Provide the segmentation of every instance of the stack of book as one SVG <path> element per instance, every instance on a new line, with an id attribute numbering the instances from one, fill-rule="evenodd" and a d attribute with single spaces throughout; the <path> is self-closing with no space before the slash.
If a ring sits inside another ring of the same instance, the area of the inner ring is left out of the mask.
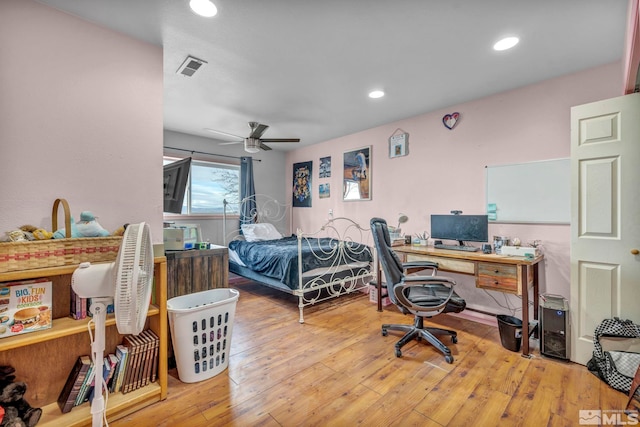
<path id="1" fill-rule="evenodd" d="M 71 289 L 70 308 L 70 316 L 76 320 L 83 319 L 87 318 L 92 316 L 91 308 L 92 302 L 92 298 L 84 298 L 80 297 Z M 111 314 L 114 313 L 114 303 L 107 305 L 107 314 Z"/>
<path id="2" fill-rule="evenodd" d="M 115 353 L 110 353 L 104 358 L 102 376 L 105 384 L 110 393 L 118 392 L 127 393 L 138 389 L 156 381 L 157 375 L 159 348 L 159 339 L 153 331 L 145 330 L 136 336 L 128 335 L 123 338 L 123 343 L 117 346 Z M 69 412 L 74 407 L 93 399 L 96 383 L 95 379 L 94 364 L 89 356 L 83 355 L 78 358 L 66 381 L 57 401 L 58 405 L 63 413 Z"/>
<path id="3" fill-rule="evenodd" d="M 71 290 L 70 307 L 70 316 L 77 320 L 87 318 L 87 298 L 82 298 L 77 295 L 73 290 Z"/>

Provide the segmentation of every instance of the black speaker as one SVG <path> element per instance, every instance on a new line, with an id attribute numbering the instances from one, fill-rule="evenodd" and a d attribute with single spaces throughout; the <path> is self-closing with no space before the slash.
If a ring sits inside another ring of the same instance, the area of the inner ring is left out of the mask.
<path id="1" fill-rule="evenodd" d="M 487 243 L 483 244 L 482 245 L 482 250 L 484 254 L 491 254 L 492 252 L 492 248 L 491 244 Z"/>
<path id="2" fill-rule="evenodd" d="M 540 351 L 543 355 L 561 359 L 568 360 L 570 355 L 569 314 L 568 303 L 564 298 L 552 295 L 540 295 L 539 315 L 540 327 Z"/>

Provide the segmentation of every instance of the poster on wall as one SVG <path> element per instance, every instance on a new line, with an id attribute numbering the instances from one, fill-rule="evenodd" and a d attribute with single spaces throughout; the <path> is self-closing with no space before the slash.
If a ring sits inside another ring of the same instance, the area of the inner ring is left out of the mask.
<path id="1" fill-rule="evenodd" d="M 368 146 L 344 152 L 343 165 L 343 200 L 347 201 L 366 200 L 371 200 L 371 146 Z"/>
<path id="2" fill-rule="evenodd" d="M 293 207 L 311 207 L 311 183 L 312 161 L 296 163 L 293 166 L 293 201 L 292 203 Z"/>
<path id="3" fill-rule="evenodd" d="M 319 173 L 319 178 L 327 178 L 331 177 L 331 156 L 327 157 L 320 158 Z"/>
<path id="4" fill-rule="evenodd" d="M 328 183 L 324 184 L 320 184 L 319 187 L 319 198 L 329 198 L 330 196 L 330 184 Z"/>

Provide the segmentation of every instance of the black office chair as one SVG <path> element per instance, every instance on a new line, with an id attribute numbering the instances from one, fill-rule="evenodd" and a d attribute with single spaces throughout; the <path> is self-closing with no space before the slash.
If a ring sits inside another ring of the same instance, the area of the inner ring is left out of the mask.
<path id="1" fill-rule="evenodd" d="M 450 330 L 428 327 L 424 327 L 424 317 L 429 318 L 441 313 L 454 312 L 460 312 L 466 308 L 466 302 L 454 292 L 455 282 L 450 278 L 436 275 L 438 264 L 426 261 L 419 261 L 402 263 L 391 247 L 390 238 L 386 221 L 379 218 L 372 218 L 370 222 L 379 261 L 385 276 L 388 295 L 392 302 L 405 314 L 411 313 L 415 316 L 413 325 L 382 324 L 382 335 L 386 336 L 389 330 L 405 332 L 405 335 L 395 344 L 395 351 L 397 358 L 402 356 L 401 348 L 406 344 L 414 339 L 420 340 L 425 339 L 443 353 L 447 362 L 452 363 L 454 359 L 449 349 L 435 335 L 450 335 L 453 343 L 457 343 L 457 332 Z M 424 270 L 429 269 L 433 275 L 428 276 L 420 275 L 408 275 L 406 270 Z"/>

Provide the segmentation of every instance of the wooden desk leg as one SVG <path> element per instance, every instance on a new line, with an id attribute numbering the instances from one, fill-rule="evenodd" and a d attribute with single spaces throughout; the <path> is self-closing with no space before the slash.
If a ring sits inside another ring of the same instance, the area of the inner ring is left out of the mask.
<path id="1" fill-rule="evenodd" d="M 525 357 L 530 358 L 529 351 L 529 307 L 528 288 L 527 265 L 521 265 L 521 274 L 520 276 L 523 282 L 521 287 L 522 291 L 522 352 L 522 356 Z"/>

